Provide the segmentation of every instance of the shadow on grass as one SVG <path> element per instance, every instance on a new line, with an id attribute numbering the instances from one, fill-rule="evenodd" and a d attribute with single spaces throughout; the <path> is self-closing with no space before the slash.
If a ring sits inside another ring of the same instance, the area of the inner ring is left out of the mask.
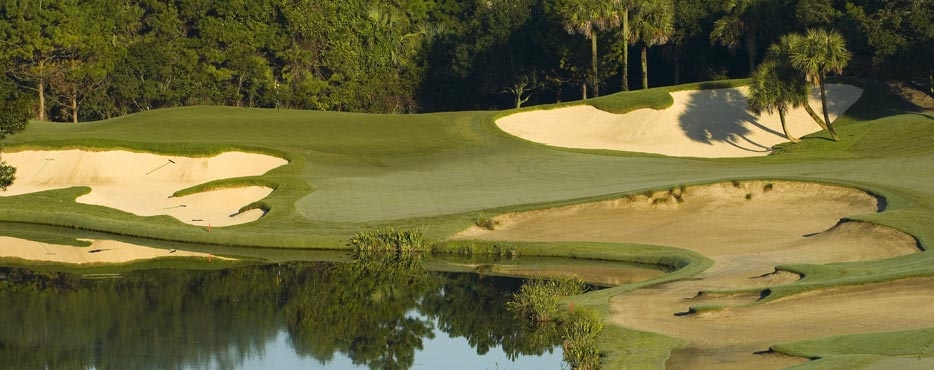
<path id="1" fill-rule="evenodd" d="M 846 112 L 846 116 L 859 121 L 867 121 L 880 119 L 889 116 L 908 113 L 918 114 L 934 120 L 930 114 L 924 113 L 927 109 L 913 101 L 913 95 L 922 94 L 914 91 L 909 87 L 901 84 L 878 81 L 862 81 L 844 80 L 840 83 L 850 83 L 862 87 L 864 91 L 859 101 Z"/>

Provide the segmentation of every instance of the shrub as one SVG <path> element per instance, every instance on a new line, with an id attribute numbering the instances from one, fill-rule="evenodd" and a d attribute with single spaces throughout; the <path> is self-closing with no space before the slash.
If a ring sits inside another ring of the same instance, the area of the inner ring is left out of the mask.
<path id="1" fill-rule="evenodd" d="M 582 294 L 585 290 L 583 282 L 578 277 L 558 280 L 533 280 L 523 285 L 520 289 L 507 304 L 508 309 L 518 316 L 524 317 L 536 323 L 553 321 L 561 311 L 560 297 Z"/>
<path id="2" fill-rule="evenodd" d="M 563 340 L 563 353 L 564 359 L 573 370 L 591 370 L 599 368 L 601 360 L 600 354 L 597 348 L 597 338 L 603 328 L 603 323 L 599 315 L 594 311 L 587 309 L 579 309 L 570 313 L 567 319 L 562 325 L 564 329 Z"/>
<path id="3" fill-rule="evenodd" d="M 483 229 L 488 230 L 494 230 L 495 228 L 498 224 L 499 223 L 491 218 L 479 218 L 474 221 L 475 225 Z"/>

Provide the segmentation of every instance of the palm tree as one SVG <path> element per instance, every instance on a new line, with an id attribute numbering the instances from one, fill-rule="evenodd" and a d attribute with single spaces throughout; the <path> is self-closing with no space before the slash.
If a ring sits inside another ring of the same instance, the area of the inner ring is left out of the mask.
<path id="1" fill-rule="evenodd" d="M 629 20 L 631 11 L 636 10 L 641 0 L 615 0 L 614 3 L 615 10 L 621 23 L 621 27 L 619 34 L 622 40 L 622 51 L 621 56 L 622 62 L 621 81 L 622 91 L 629 91 L 628 74 L 628 54 L 630 34 Z"/>
<path id="2" fill-rule="evenodd" d="M 764 112 L 771 113 L 778 112 L 785 135 L 791 142 L 796 143 L 800 140 L 792 136 L 787 129 L 785 115 L 790 108 L 795 108 L 807 104 L 808 90 L 807 82 L 802 78 L 800 72 L 787 62 L 777 57 L 766 58 L 753 74 L 749 87 L 749 96 L 747 100 L 747 108 L 759 116 Z"/>
<path id="3" fill-rule="evenodd" d="M 778 42 L 770 46 L 766 59 L 771 59 L 785 66 L 793 66 L 791 59 L 792 50 L 794 46 L 801 42 L 802 35 L 795 33 L 782 36 Z M 802 105 L 811 118 L 824 130 L 829 130 L 823 119 L 814 110 L 806 98 Z M 787 83 L 791 83 L 798 84 L 806 81 L 807 77 L 802 71 L 795 69 L 797 74 L 793 76 L 789 74 L 781 74 Z"/>
<path id="4" fill-rule="evenodd" d="M 828 72 L 841 73 L 851 58 L 851 53 L 847 50 L 845 40 L 839 32 L 820 29 L 809 29 L 804 37 L 795 38 L 790 46 L 790 60 L 792 65 L 804 73 L 809 81 L 817 85 L 820 90 L 823 118 L 831 135 L 836 142 L 839 138 L 830 122 L 826 99 L 825 78 Z"/>
<path id="5" fill-rule="evenodd" d="M 711 43 L 717 43 L 728 48 L 733 53 L 739 47 L 741 42 L 744 42 L 743 46 L 747 55 L 750 71 L 755 70 L 755 61 L 758 50 L 756 41 L 756 34 L 758 30 L 758 23 L 756 18 L 758 9 L 756 9 L 759 0 L 728 0 L 725 5 L 726 15 L 716 21 L 710 35 Z"/>
<path id="6" fill-rule="evenodd" d="M 674 7 L 671 0 L 642 0 L 636 16 L 632 22 L 630 41 L 642 41 L 641 59 L 642 71 L 642 83 L 643 89 L 648 89 L 647 50 L 650 47 L 667 43 L 673 32 L 673 19 Z"/>
<path id="7" fill-rule="evenodd" d="M 604 0 L 562 0 L 557 5 L 557 11 L 564 19 L 564 26 L 566 31 L 571 34 L 580 34 L 591 40 L 592 58 L 592 69 L 589 78 L 595 96 L 599 96 L 599 86 L 597 42 L 597 30 L 611 27 L 616 24 L 617 19 L 612 9 L 612 3 Z M 584 90 L 584 97 L 586 100 L 586 84 Z"/>

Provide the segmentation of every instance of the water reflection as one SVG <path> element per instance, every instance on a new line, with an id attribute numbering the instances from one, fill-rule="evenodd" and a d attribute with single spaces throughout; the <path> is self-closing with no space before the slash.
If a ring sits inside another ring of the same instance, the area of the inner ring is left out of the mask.
<path id="1" fill-rule="evenodd" d="M 218 271 L 156 270 L 129 272 L 116 279 L 92 279 L 73 274 L 0 267 L 0 316 L 6 319 L 0 327 L 0 363 L 12 369 L 170 369 L 330 368 L 408 369 L 437 367 L 482 369 L 561 368 L 558 339 L 553 327 L 533 328 L 513 320 L 504 303 L 522 282 L 516 279 L 432 272 L 417 268 L 386 268 L 364 263 L 292 263 L 243 267 Z M 451 357 L 457 342 L 469 344 L 469 358 Z M 498 355 L 517 362 L 502 363 Z"/>

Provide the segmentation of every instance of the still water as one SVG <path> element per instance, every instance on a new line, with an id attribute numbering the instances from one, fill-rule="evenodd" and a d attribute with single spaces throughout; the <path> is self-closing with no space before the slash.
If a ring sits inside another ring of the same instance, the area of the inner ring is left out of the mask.
<path id="1" fill-rule="evenodd" d="M 563 369 L 556 327 L 533 327 L 516 320 L 504 305 L 523 280 L 464 273 L 443 273 L 408 267 L 390 269 L 363 263 L 298 262 L 233 268 L 215 271 L 149 270 L 102 276 L 0 268 L 0 365 L 6 369 L 442 369 Z"/>

